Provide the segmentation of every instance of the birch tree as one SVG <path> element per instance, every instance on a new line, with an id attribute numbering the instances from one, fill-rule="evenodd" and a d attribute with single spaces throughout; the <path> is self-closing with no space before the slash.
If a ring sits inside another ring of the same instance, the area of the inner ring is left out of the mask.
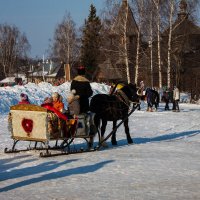
<path id="1" fill-rule="evenodd" d="M 174 2 L 175 4 L 174 0 L 170 0 L 169 2 L 170 6 L 169 5 L 170 9 L 169 22 L 169 29 L 168 44 L 168 49 L 167 64 L 167 87 L 170 88 L 171 86 L 171 53 L 172 37 L 172 29 L 173 21 L 174 5 L 175 7 Z"/>
<path id="2" fill-rule="evenodd" d="M 159 79 L 159 88 L 162 88 L 163 84 L 162 83 L 162 73 L 161 58 L 161 47 L 160 42 L 161 44 L 160 29 L 161 29 L 160 26 L 161 26 L 160 21 L 161 21 L 160 16 L 160 0 L 153 0 L 153 2 L 156 8 L 157 14 L 157 53 L 158 63 Z"/>
<path id="3" fill-rule="evenodd" d="M 153 15 L 152 4 L 151 4 L 150 19 L 150 38 L 149 42 L 150 52 L 150 69 L 151 83 L 151 87 L 155 86 L 154 85 L 154 81 L 153 70 Z"/>
<path id="4" fill-rule="evenodd" d="M 138 0 L 140 1 L 135 0 L 136 5 L 138 12 L 138 27 L 137 36 L 137 40 L 136 49 L 137 47 L 136 54 L 135 75 L 135 83 L 138 84 L 139 72 L 139 61 L 141 45 L 141 32 L 143 24 L 144 18 L 145 7 L 144 4 L 144 0 Z"/>
<path id="5" fill-rule="evenodd" d="M 129 26 L 128 16 L 130 11 L 130 8 L 128 4 L 128 0 L 123 0 L 122 2 L 118 0 L 108 0 L 107 3 L 108 7 L 111 8 L 106 14 L 107 14 L 104 19 L 104 25 L 105 31 L 109 32 L 110 33 L 104 35 L 105 41 L 109 39 L 110 43 L 107 42 L 108 45 L 103 45 L 102 50 L 107 52 L 109 56 L 112 54 L 112 57 L 115 57 L 115 63 L 117 62 L 116 61 L 120 62 L 121 67 L 119 68 L 117 67 L 117 63 L 116 65 L 117 69 L 124 75 L 128 83 L 132 82 L 131 81 L 130 68 L 130 64 L 131 62 L 129 56 L 129 39 L 127 34 Z"/>
<path id="6" fill-rule="evenodd" d="M 123 27 L 122 36 L 123 38 L 122 43 L 123 47 L 124 45 L 124 50 L 123 55 L 124 53 L 124 59 L 126 71 L 127 77 L 127 82 L 130 83 L 130 74 L 129 63 L 128 54 L 127 39 L 127 34 L 126 36 L 127 31 L 127 27 L 128 11 L 128 0 L 123 0 L 125 5 L 125 14 L 123 18 L 122 17 L 123 21 L 122 24 L 123 22 L 122 29 Z"/>

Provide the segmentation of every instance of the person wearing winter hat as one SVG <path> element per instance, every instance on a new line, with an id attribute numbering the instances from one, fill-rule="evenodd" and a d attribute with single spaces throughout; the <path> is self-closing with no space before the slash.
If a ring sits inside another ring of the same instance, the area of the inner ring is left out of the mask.
<path id="1" fill-rule="evenodd" d="M 91 97 L 93 93 L 92 88 L 91 88 L 89 80 L 85 77 L 85 68 L 84 66 L 80 66 L 79 68 L 78 66 L 78 74 L 72 81 L 70 90 L 72 91 L 73 89 L 76 90 L 76 95 L 79 95 L 80 109 L 80 113 L 87 113 L 89 110 L 89 97 Z"/>
<path id="2" fill-rule="evenodd" d="M 62 112 L 64 112 L 64 105 L 62 101 L 62 97 L 58 92 L 54 92 L 52 95 L 53 103 L 53 107 L 59 111 Z"/>
<path id="3" fill-rule="evenodd" d="M 69 114 L 72 115 L 78 115 L 80 112 L 80 106 L 79 99 L 79 95 L 76 95 L 76 90 L 73 89 L 68 95 L 67 98 L 68 106 Z"/>
<path id="4" fill-rule="evenodd" d="M 51 111 L 55 113 L 60 119 L 66 120 L 68 119 L 66 115 L 65 115 L 57 109 L 54 107 L 53 102 L 53 98 L 51 97 L 46 97 L 41 105 L 42 107 L 46 108 L 46 109 Z"/>
<path id="5" fill-rule="evenodd" d="M 86 73 L 85 68 L 84 66 L 83 66 L 79 66 L 78 69 L 78 75 L 85 75 L 85 71 Z"/>
<path id="6" fill-rule="evenodd" d="M 28 97 L 29 96 L 23 93 L 20 94 L 20 99 L 19 104 L 30 104 Z"/>

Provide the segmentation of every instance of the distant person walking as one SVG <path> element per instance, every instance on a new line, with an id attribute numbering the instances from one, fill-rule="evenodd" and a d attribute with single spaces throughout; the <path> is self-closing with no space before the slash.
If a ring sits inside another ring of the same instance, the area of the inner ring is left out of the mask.
<path id="1" fill-rule="evenodd" d="M 163 92 L 163 100 L 165 103 L 165 110 L 169 110 L 169 105 L 170 97 L 170 93 L 168 89 L 165 89 L 167 90 Z"/>
<path id="2" fill-rule="evenodd" d="M 174 86 L 173 95 L 173 106 L 172 110 L 176 112 L 177 112 L 181 111 L 179 109 L 180 93 L 178 87 Z"/>

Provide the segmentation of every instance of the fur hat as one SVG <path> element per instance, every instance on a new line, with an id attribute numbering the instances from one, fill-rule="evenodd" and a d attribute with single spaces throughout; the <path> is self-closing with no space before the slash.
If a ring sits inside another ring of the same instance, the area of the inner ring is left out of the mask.
<path id="1" fill-rule="evenodd" d="M 79 95 L 76 95 L 76 90 L 74 89 L 68 94 L 67 99 L 67 100 L 69 104 L 73 102 L 73 101 L 78 99 L 79 97 Z"/>
<path id="2" fill-rule="evenodd" d="M 63 101 L 63 97 L 57 92 L 55 92 L 52 94 L 52 98 L 57 98 L 58 101 Z"/>
<path id="3" fill-rule="evenodd" d="M 78 69 L 78 75 L 85 75 L 85 67 L 83 66 L 79 66 Z"/>
<path id="4" fill-rule="evenodd" d="M 54 92 L 52 95 L 52 97 L 60 98 L 59 97 L 59 96 L 58 92 Z"/>
<path id="5" fill-rule="evenodd" d="M 21 101 L 28 101 L 28 95 L 27 95 L 23 93 L 20 94 Z"/>

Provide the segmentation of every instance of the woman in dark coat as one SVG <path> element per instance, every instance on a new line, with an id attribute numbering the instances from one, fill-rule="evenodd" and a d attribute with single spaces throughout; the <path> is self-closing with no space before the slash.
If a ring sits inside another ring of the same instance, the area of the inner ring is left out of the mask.
<path id="1" fill-rule="evenodd" d="M 87 113 L 85 112 L 89 111 L 89 97 L 91 97 L 93 93 L 92 88 L 91 88 L 89 80 L 85 77 L 85 67 L 81 66 L 78 69 L 78 76 L 76 76 L 73 80 L 71 84 L 71 90 L 75 89 L 76 91 L 76 95 L 79 95 L 80 99 L 80 113 Z"/>

